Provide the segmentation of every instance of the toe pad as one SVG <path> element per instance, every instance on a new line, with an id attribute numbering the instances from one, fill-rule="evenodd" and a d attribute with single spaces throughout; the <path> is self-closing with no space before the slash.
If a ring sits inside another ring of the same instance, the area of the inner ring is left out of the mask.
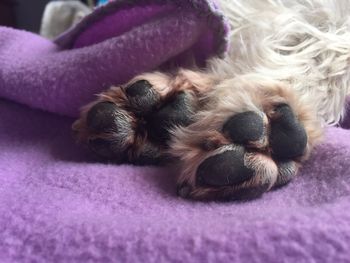
<path id="1" fill-rule="evenodd" d="M 224 124 L 223 131 L 226 134 L 231 138 L 233 142 L 240 143 L 246 143 L 249 141 L 256 141 L 260 139 L 263 135 L 264 131 L 264 125 L 262 117 L 257 114 L 258 113 L 251 111 L 240 113 L 233 116 Z"/>
<path id="2" fill-rule="evenodd" d="M 157 105 L 160 99 L 160 97 L 158 93 L 154 90 L 152 86 L 148 81 L 144 80 L 140 80 L 136 82 L 127 87 L 125 92 L 129 99 L 129 101 L 134 111 L 139 114 L 144 115 L 152 111 Z"/>
<path id="3" fill-rule="evenodd" d="M 110 102 L 100 102 L 93 106 L 89 111 L 87 115 L 87 125 L 90 130 L 94 132 L 103 132 L 114 128 L 114 122 L 117 109 L 114 103 Z"/>
<path id="4" fill-rule="evenodd" d="M 236 185 L 248 180 L 254 176 L 254 170 L 246 167 L 244 163 L 244 149 L 239 148 L 232 150 L 228 150 L 224 152 L 210 157 L 203 161 L 199 166 L 197 170 L 197 182 L 199 185 L 210 186 L 219 186 Z"/>
<path id="5" fill-rule="evenodd" d="M 306 132 L 304 128 L 301 124 L 296 118 L 292 110 L 289 105 L 282 104 L 275 110 L 279 115 L 278 119 L 273 121 L 271 125 L 270 144 L 274 157 L 278 159 L 291 159 L 302 155 L 303 154 L 307 144 L 307 136 Z"/>

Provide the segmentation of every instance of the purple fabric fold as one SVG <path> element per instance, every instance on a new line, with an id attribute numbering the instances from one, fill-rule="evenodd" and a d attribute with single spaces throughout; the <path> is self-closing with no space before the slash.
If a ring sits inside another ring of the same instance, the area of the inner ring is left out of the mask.
<path id="1" fill-rule="evenodd" d="M 350 131 L 338 128 L 328 128 L 326 135 L 326 141 L 317 148 L 297 179 L 284 188 L 265 194 L 261 199 L 240 203 L 199 203 L 182 200 L 175 195 L 175 171 L 164 168 L 105 164 L 96 162 L 88 155 L 74 145 L 70 132 L 71 119 L 34 110 L 0 99 L 0 262 L 239 262 L 292 262 L 348 262 L 350 255 Z"/>
<path id="2" fill-rule="evenodd" d="M 5 98 L 44 110 L 69 116 L 77 116 L 79 108 L 94 99 L 95 94 L 112 85 L 117 85 L 125 82 L 137 74 L 159 68 L 166 69 L 179 66 L 188 67 L 194 66 L 193 61 L 197 66 L 204 67 L 207 59 L 213 56 L 221 56 L 225 51 L 227 43 L 226 38 L 228 28 L 223 17 L 210 1 L 202 0 L 186 0 L 174 1 L 142 0 L 138 1 L 118 0 L 98 8 L 94 12 L 83 19 L 79 24 L 62 35 L 54 43 L 31 33 L 4 27 L 0 27 L 0 97 Z"/>

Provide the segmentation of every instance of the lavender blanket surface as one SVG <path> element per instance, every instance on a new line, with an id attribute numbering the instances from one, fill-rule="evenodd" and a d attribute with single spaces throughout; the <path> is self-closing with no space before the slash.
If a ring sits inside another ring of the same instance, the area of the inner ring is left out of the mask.
<path id="1" fill-rule="evenodd" d="M 350 130 L 329 127 L 324 143 L 317 148 L 297 179 L 285 188 L 265 194 L 261 199 L 244 203 L 196 203 L 179 199 L 175 194 L 175 172 L 168 168 L 144 167 L 98 163 L 88 154 L 74 144 L 70 130 L 73 119 L 39 111 L 0 98 L 0 262 L 250 262 L 350 262 Z M 186 58 L 190 57 L 203 66 L 207 57 L 224 53 L 227 29 L 222 17 L 210 2 L 197 0 L 168 1 L 148 0 L 130 1 L 119 0 L 99 9 L 53 43 L 33 34 L 8 28 L 0 27 L 0 97 L 62 115 L 76 116 L 79 107 L 92 99 L 95 93 L 109 85 L 124 82 L 137 73 L 159 67 L 165 68 L 190 65 Z M 350 127 L 350 114 L 342 123 L 343 127 Z"/>
<path id="2" fill-rule="evenodd" d="M 72 119 L 38 111 L 0 99 L 0 262 L 245 262 L 350 262 L 350 131 L 338 128 L 328 128 L 325 143 L 318 147 L 296 180 L 286 187 L 264 195 L 261 199 L 245 203 L 196 203 L 179 199 L 175 194 L 174 171 L 165 168 L 104 164 L 95 162 L 91 157 L 74 145 L 70 132 Z"/>
<path id="3" fill-rule="evenodd" d="M 206 61 L 209 57 L 222 55 L 226 48 L 226 37 L 228 29 L 223 17 L 210 0 L 179 0 L 175 1 L 155 0 L 115 0 L 99 8 L 83 19 L 80 23 L 53 42 L 31 33 L 4 27 L 0 27 L 0 97 L 5 98 L 37 108 L 64 115 L 77 116 L 79 108 L 94 99 L 94 95 L 112 85 L 117 85 L 125 82 L 137 74 L 158 68 L 167 69 L 179 66 L 189 67 L 194 65 L 205 66 Z"/>

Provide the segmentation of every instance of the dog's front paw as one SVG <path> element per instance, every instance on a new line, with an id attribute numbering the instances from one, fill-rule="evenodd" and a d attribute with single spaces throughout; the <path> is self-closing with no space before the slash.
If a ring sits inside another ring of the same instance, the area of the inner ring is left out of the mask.
<path id="1" fill-rule="evenodd" d="M 183 175 L 179 179 L 178 194 L 183 197 L 193 198 L 199 200 L 246 200 L 256 198 L 272 188 L 284 185 L 291 181 L 297 173 L 300 159 L 306 152 L 308 139 L 306 131 L 302 123 L 298 120 L 290 106 L 286 104 L 276 105 L 268 115 L 263 112 L 250 111 L 239 113 L 229 117 L 222 126 L 221 132 L 226 142 L 211 149 L 194 149 L 192 143 L 190 152 L 197 152 L 197 157 L 185 159 Z M 203 140 L 212 138 L 203 136 Z"/>
<path id="2" fill-rule="evenodd" d="M 185 126 L 191 123 L 191 119 L 196 107 L 196 99 L 189 90 L 174 85 L 169 77 L 163 74 L 158 73 L 156 74 L 148 74 L 141 76 L 122 87 L 113 87 L 100 95 L 97 101 L 87 106 L 82 110 L 81 118 L 73 124 L 73 129 L 81 142 L 87 145 L 89 149 L 99 156 L 106 160 L 119 163 L 126 162 L 142 165 L 149 164 L 159 164 L 165 162 L 170 158 L 166 152 L 171 130 L 174 126 Z"/>

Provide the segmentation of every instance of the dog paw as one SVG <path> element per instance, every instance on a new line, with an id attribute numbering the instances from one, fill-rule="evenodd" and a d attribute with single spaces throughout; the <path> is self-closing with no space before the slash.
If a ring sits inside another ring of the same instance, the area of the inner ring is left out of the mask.
<path id="1" fill-rule="evenodd" d="M 196 100 L 190 93 L 185 90 L 176 90 L 168 81 L 164 75 L 161 80 L 157 79 L 152 85 L 152 75 L 149 75 L 151 80 L 143 79 L 139 79 L 121 87 L 113 87 L 104 93 L 102 93 L 97 101 L 88 106 L 82 111 L 81 118 L 73 124 L 73 128 L 79 140 L 87 145 L 89 149 L 105 160 L 107 160 L 119 163 L 124 162 L 128 162 L 140 165 L 153 164 L 158 164 L 166 161 L 170 157 L 166 154 L 167 144 L 170 137 L 170 131 L 175 126 L 185 126 L 191 123 L 191 119 L 196 105 Z M 164 91 L 166 85 L 167 92 Z"/>
<path id="2" fill-rule="evenodd" d="M 297 118 L 288 104 L 275 105 L 274 111 L 270 112 L 269 116 L 263 112 L 250 111 L 239 113 L 229 117 L 222 126 L 221 132 L 226 141 L 225 145 L 219 145 L 213 149 L 207 148 L 196 157 L 196 165 L 184 164 L 192 169 L 185 169 L 187 173 L 180 178 L 178 188 L 178 194 L 182 197 L 200 200 L 247 200 L 256 198 L 272 188 L 284 185 L 291 181 L 295 176 L 298 170 L 298 159 L 304 155 L 307 145 L 308 137 L 303 125 Z"/>

